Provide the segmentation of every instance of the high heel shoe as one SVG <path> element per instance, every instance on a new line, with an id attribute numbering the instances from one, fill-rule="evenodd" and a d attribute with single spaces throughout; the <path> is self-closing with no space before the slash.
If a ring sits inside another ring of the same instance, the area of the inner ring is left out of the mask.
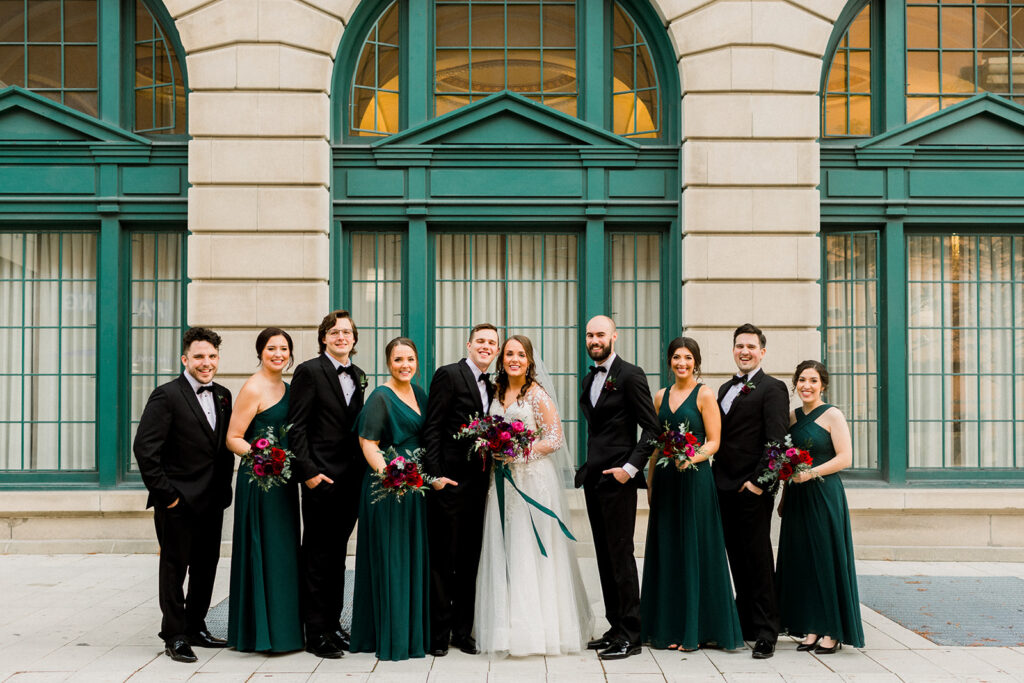
<path id="1" fill-rule="evenodd" d="M 838 640 L 834 642 L 833 646 L 827 648 L 819 645 L 814 649 L 814 655 L 827 655 L 835 653 L 838 650 L 842 648 L 842 643 Z"/>
<path id="2" fill-rule="evenodd" d="M 822 636 L 818 636 L 813 642 L 809 643 L 800 643 L 796 649 L 797 651 L 802 652 L 807 652 L 815 649 L 820 641 Z"/>

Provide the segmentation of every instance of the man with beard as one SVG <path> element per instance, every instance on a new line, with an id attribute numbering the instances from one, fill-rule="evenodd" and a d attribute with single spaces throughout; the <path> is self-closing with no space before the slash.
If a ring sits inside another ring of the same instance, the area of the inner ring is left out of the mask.
<path id="1" fill-rule="evenodd" d="M 587 352 L 595 362 L 583 381 L 580 405 L 588 426 L 587 460 L 576 473 L 575 484 L 584 488 L 588 516 L 592 529 L 606 615 L 610 628 L 601 637 L 588 642 L 588 648 L 598 650 L 601 659 L 619 659 L 640 653 L 640 608 L 639 585 L 633 545 L 638 487 L 647 487 L 644 476 L 638 476 L 653 449 L 648 442 L 655 438 L 659 430 L 646 375 L 641 368 L 625 361 L 613 351 L 617 334 L 614 321 L 600 314 L 589 321 L 586 328 Z M 636 437 L 638 424 L 643 429 L 639 442 Z"/>

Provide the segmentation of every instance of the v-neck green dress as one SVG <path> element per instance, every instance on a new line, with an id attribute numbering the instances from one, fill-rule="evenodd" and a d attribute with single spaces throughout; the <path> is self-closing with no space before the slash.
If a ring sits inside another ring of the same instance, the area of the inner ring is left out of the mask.
<path id="1" fill-rule="evenodd" d="M 399 499 L 389 496 L 373 504 L 373 478 L 368 467 L 364 480 L 359 510 L 351 646 L 351 652 L 376 652 L 378 659 L 393 661 L 425 656 L 429 646 L 429 576 L 426 515 L 423 495 L 408 494 Z M 427 395 L 420 387 L 413 385 L 420 414 L 404 403 L 390 388 L 381 385 L 373 391 L 360 414 L 356 428 L 361 437 L 378 442 L 382 452 L 392 445 L 399 455 L 418 449 Z"/>
<path id="2" fill-rule="evenodd" d="M 673 643 L 691 651 L 706 643 L 727 649 L 743 647 L 743 639 L 733 594 L 715 485 L 710 463 L 704 462 L 681 472 L 673 466 L 654 468 L 641 595 L 641 640 L 653 648 L 665 648 Z M 665 391 L 658 416 L 660 424 L 668 423 L 675 430 L 685 423 L 702 444 L 706 439 L 705 426 L 696 400 L 702 385 L 698 384 L 675 411 L 669 409 L 669 388 Z"/>
<path id="3" fill-rule="evenodd" d="M 810 633 L 829 636 L 853 647 L 864 647 L 864 642 L 850 520 L 844 487 L 837 473 L 797 484 L 787 484 L 784 496 L 776 576 L 779 598 L 782 632 L 801 637 Z M 789 431 L 794 446 L 810 451 L 815 467 L 836 456 L 830 433 L 814 421 L 832 406 L 824 404 L 805 415 L 801 408 L 795 409 L 796 421 Z"/>
<path id="4" fill-rule="evenodd" d="M 304 647 L 302 622 L 300 618 L 298 560 L 300 533 L 298 489 L 295 481 L 264 491 L 249 480 L 250 465 L 241 464 L 237 473 L 235 496 L 229 602 L 228 645 L 240 651 L 281 652 L 300 650 Z M 285 425 L 289 404 L 289 388 L 287 384 L 285 394 L 279 402 L 254 416 L 243 438 L 249 442 L 266 435 L 268 428 L 277 431 L 282 447 L 287 448 L 287 435 L 281 437 L 279 430 Z"/>

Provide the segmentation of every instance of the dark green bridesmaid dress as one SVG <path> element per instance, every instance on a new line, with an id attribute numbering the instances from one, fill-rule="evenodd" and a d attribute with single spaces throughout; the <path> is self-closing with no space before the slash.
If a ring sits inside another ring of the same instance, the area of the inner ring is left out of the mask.
<path id="1" fill-rule="evenodd" d="M 863 647 L 864 641 L 849 513 L 843 484 L 838 474 L 832 474 L 798 484 L 787 484 L 785 488 L 776 575 L 781 615 L 781 631 L 801 638 L 809 633 L 829 636 L 848 645 Z M 832 406 L 824 404 L 805 415 L 800 407 L 795 410 L 796 420 L 789 433 L 795 446 L 809 451 L 815 467 L 835 457 L 831 434 L 814 421 Z"/>
<path id="2" fill-rule="evenodd" d="M 673 643 L 688 651 L 712 643 L 724 649 L 743 647 L 743 639 L 733 594 L 715 485 L 709 462 L 702 462 L 694 469 L 679 472 L 674 466 L 656 467 L 654 471 L 641 594 L 641 640 L 653 648 L 664 648 Z M 698 384 L 675 412 L 669 410 L 669 389 L 665 390 L 658 417 L 661 424 L 668 422 L 674 429 L 686 422 L 691 432 L 703 443 L 706 437 L 703 421 L 697 403 L 698 393 L 702 385 Z"/>
<path id="3" fill-rule="evenodd" d="M 300 518 L 297 486 L 293 481 L 265 492 L 249 481 L 250 465 L 239 466 L 236 484 L 229 602 L 228 645 L 240 651 L 285 652 L 300 650 L 304 647 L 303 630 L 300 614 L 298 557 L 300 538 Z M 254 416 L 244 437 L 249 442 L 264 435 L 268 428 L 281 429 L 288 414 L 289 390 L 287 383 L 285 394 L 279 402 Z M 287 448 L 287 436 L 280 442 Z"/>
<path id="4" fill-rule="evenodd" d="M 429 616 L 428 605 L 429 577 L 426 516 L 423 495 L 406 494 L 401 502 L 391 496 L 372 504 L 374 479 L 368 468 L 363 484 L 359 513 L 351 643 L 351 652 L 376 652 L 378 659 L 394 661 L 426 656 L 429 640 Z M 427 395 L 420 387 L 413 385 L 420 414 L 401 401 L 390 388 L 382 385 L 373 391 L 360 414 L 356 429 L 361 437 L 378 442 L 382 452 L 392 445 L 400 455 L 418 448 Z"/>

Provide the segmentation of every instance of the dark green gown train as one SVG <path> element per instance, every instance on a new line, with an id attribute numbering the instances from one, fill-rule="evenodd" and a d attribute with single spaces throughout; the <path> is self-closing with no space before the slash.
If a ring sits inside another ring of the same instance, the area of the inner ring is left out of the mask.
<path id="1" fill-rule="evenodd" d="M 392 661 L 425 656 L 429 641 L 429 612 L 428 607 L 429 577 L 426 518 L 423 495 L 407 494 L 400 501 L 391 496 L 372 504 L 374 479 L 367 468 L 360 501 L 351 640 L 351 652 L 376 652 L 378 659 Z M 400 455 L 418 448 L 427 395 L 420 387 L 413 385 L 420 415 L 402 402 L 390 388 L 382 385 L 373 391 L 360 414 L 356 428 L 361 437 L 377 441 L 382 452 L 392 445 Z"/>
<path id="2" fill-rule="evenodd" d="M 641 640 L 653 648 L 663 648 L 676 643 L 689 651 L 709 642 L 726 649 L 743 647 L 743 639 L 733 594 L 715 485 L 710 463 L 702 462 L 693 470 L 678 471 L 674 466 L 655 467 L 641 593 Z M 707 435 L 697 403 L 698 393 L 702 385 L 698 384 L 675 412 L 669 410 L 669 389 L 665 390 L 658 417 L 661 424 L 668 422 L 674 429 L 687 422 L 690 431 L 703 443 Z"/>
<path id="3" fill-rule="evenodd" d="M 297 486 L 293 481 L 265 492 L 249 481 L 249 464 L 239 466 L 236 484 L 229 603 L 228 645 L 240 651 L 285 652 L 304 649 L 303 630 L 300 615 L 298 557 L 300 538 L 300 518 Z M 269 427 L 278 430 L 284 425 L 288 413 L 289 389 L 287 383 L 285 394 L 279 402 L 254 416 L 243 438 L 250 442 L 264 435 Z M 282 447 L 287 447 L 287 436 L 280 440 Z"/>
<path id="4" fill-rule="evenodd" d="M 864 647 L 864 641 L 849 513 L 843 484 L 838 474 L 829 475 L 798 484 L 786 484 L 778 553 L 776 579 L 778 589 L 782 632 L 801 638 L 809 633 L 829 636 L 853 647 Z M 795 410 L 796 420 L 789 433 L 795 446 L 809 451 L 815 467 L 835 457 L 831 434 L 814 421 L 832 406 L 824 404 L 805 415 L 800 407 Z"/>

